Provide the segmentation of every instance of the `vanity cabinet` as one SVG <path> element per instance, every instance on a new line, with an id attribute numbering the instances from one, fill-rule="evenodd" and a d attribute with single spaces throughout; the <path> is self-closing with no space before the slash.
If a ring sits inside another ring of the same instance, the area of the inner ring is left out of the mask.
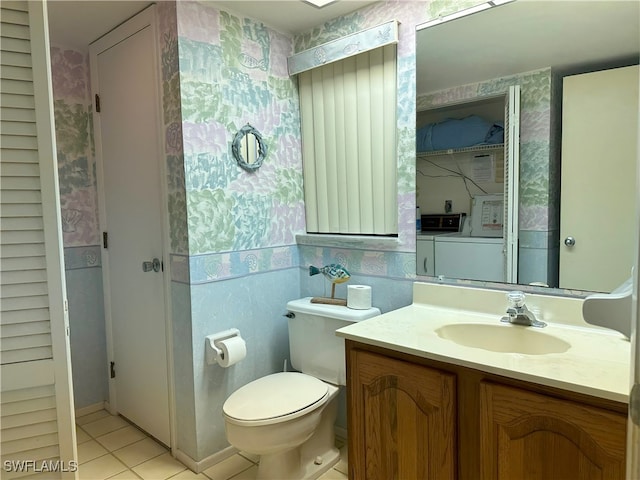
<path id="1" fill-rule="evenodd" d="M 500 480 L 559 480 L 624 479 L 627 409 L 625 404 L 489 374 L 477 370 L 430 360 L 378 347 L 346 340 L 349 445 L 349 478 L 353 480 L 421 479 Z"/>
<path id="2" fill-rule="evenodd" d="M 625 479 L 625 450 L 626 416 L 587 405 L 497 384 L 482 382 L 480 389 L 481 479 L 529 479 L 533 480 L 562 479 Z"/>
<path id="3" fill-rule="evenodd" d="M 356 415 L 351 415 L 349 421 L 349 447 L 350 479 L 455 479 L 455 425 L 455 376 L 446 372 L 357 349 L 350 352 L 349 387 L 348 391 L 350 408 Z"/>

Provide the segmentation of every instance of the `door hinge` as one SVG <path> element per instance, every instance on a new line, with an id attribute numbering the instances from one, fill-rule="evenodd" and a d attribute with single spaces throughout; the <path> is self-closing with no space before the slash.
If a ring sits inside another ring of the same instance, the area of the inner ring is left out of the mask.
<path id="1" fill-rule="evenodd" d="M 115 362 L 111 361 L 110 364 L 110 378 L 114 378 L 116 377 L 115 368 Z"/>
<path id="2" fill-rule="evenodd" d="M 103 247 L 104 249 L 108 249 L 108 232 L 104 232 L 102 233 L 103 239 Z"/>
<path id="3" fill-rule="evenodd" d="M 100 113 L 101 111 L 101 109 L 100 98 L 98 94 L 95 94 L 95 105 L 96 113 Z"/>

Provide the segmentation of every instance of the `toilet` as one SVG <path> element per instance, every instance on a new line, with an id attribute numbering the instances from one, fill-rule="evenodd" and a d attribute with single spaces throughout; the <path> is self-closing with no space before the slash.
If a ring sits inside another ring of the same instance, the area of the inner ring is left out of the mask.
<path id="1" fill-rule="evenodd" d="M 380 315 L 380 309 L 355 310 L 342 306 L 312 303 L 310 297 L 288 302 L 287 310 L 291 364 L 297 372 L 280 372 L 257 379 L 232 393 L 223 406 L 227 439 L 238 450 L 261 456 L 256 479 L 316 479 L 338 462 L 341 453 L 335 448 L 334 427 L 338 406 L 337 400 L 340 387 L 346 384 L 346 371 L 343 339 L 335 335 L 336 330 L 349 324 Z"/>

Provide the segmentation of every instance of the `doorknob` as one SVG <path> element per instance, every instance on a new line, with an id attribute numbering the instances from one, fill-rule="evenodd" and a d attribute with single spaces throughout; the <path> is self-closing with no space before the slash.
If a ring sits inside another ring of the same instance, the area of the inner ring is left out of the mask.
<path id="1" fill-rule="evenodd" d="M 161 263 L 159 259 L 155 258 L 151 261 L 144 261 L 142 262 L 142 266 L 143 272 L 151 272 L 149 271 L 159 272 L 161 269 Z"/>
<path id="2" fill-rule="evenodd" d="M 567 247 L 573 247 L 575 244 L 576 243 L 575 238 L 571 237 L 573 236 L 569 236 L 565 238 L 564 243 Z"/>

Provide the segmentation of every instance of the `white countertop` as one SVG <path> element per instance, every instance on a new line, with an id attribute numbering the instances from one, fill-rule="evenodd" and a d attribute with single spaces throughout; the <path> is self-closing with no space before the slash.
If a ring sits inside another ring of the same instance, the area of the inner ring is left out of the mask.
<path id="1" fill-rule="evenodd" d="M 494 374 L 616 401 L 628 403 L 630 388 L 630 342 L 621 334 L 612 330 L 591 326 L 576 318 L 568 318 L 561 323 L 562 317 L 576 316 L 581 303 L 580 299 L 527 295 L 526 305 L 535 305 L 539 318 L 547 322 L 547 327 L 535 330 L 558 338 L 570 344 L 566 352 L 534 355 L 499 352 L 460 345 L 451 340 L 441 338 L 436 331 L 439 327 L 459 323 L 475 323 L 502 325 L 506 328 L 534 328 L 501 324 L 500 318 L 505 310 L 495 309 L 496 303 L 504 303 L 504 292 L 431 284 L 415 283 L 414 288 L 414 304 L 340 329 L 336 334 L 347 339 L 425 358 L 471 368 Z M 485 311 L 468 308 L 481 297 Z M 486 313 L 487 306 L 492 313 Z"/>

